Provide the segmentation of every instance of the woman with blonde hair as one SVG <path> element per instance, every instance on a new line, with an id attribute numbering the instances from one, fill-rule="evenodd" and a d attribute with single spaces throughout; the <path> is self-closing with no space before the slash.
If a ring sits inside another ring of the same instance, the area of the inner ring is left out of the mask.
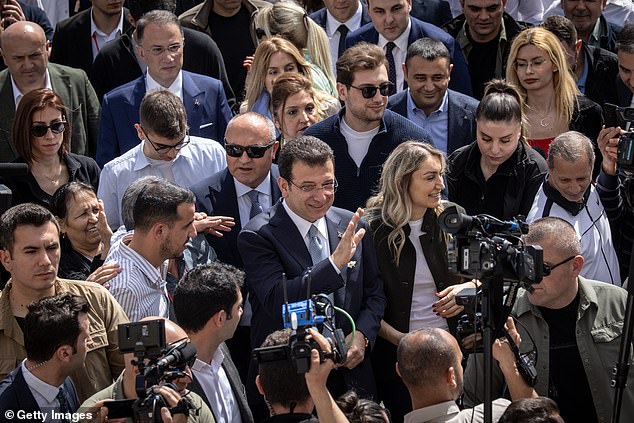
<path id="1" fill-rule="evenodd" d="M 336 86 L 328 37 L 324 30 L 310 18 L 305 10 L 293 1 L 282 0 L 259 9 L 255 19 L 256 30 L 259 36 L 270 38 L 274 35 L 280 35 L 292 42 L 312 66 L 312 79 L 315 86 L 332 96 L 336 96 Z"/>
<path id="2" fill-rule="evenodd" d="M 600 106 L 590 100 L 579 92 L 574 78 L 568 67 L 564 50 L 556 36 L 544 28 L 535 27 L 523 31 L 517 35 L 512 44 L 507 63 L 506 79 L 517 87 L 524 101 L 524 110 L 526 118 L 526 128 L 528 143 L 537 148 L 546 156 L 551 142 L 558 135 L 573 129 L 596 141 L 603 122 Z"/>
<path id="3" fill-rule="evenodd" d="M 365 217 L 373 233 L 379 267 L 383 280 L 387 303 L 384 315 L 373 352 L 373 360 L 379 395 L 378 402 L 382 401 L 392 414 L 393 421 L 402 421 L 404 416 L 411 408 L 407 391 L 393 367 L 384 364 L 396 362 L 396 348 L 401 338 L 407 333 L 422 327 L 438 327 L 455 333 L 458 315 L 463 311 L 463 307 L 456 304 L 455 295 L 464 288 L 476 286 L 472 282 L 462 283 L 462 279 L 448 271 L 446 236 L 438 226 L 437 217 L 441 210 L 441 196 L 444 189 L 443 179 L 445 164 L 443 153 L 425 142 L 408 141 L 397 146 L 385 161 L 377 194 L 369 199 L 365 211 Z"/>

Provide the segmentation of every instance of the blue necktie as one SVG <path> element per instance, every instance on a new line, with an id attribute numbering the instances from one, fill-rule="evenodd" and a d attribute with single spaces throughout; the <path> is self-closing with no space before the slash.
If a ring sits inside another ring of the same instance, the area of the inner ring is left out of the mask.
<path id="1" fill-rule="evenodd" d="M 386 45 L 386 57 L 388 64 L 388 76 L 389 80 L 392 84 L 389 91 L 389 95 L 395 94 L 397 90 L 397 81 L 395 60 L 393 54 L 393 49 L 397 46 L 392 42 L 388 42 Z"/>
<path id="2" fill-rule="evenodd" d="M 64 387 L 63 386 L 59 388 L 59 391 L 56 397 L 59 403 L 59 412 L 66 416 L 72 412 Z M 65 423 L 69 423 L 69 420 L 65 418 L 58 420 Z"/>
<path id="3" fill-rule="evenodd" d="M 256 190 L 252 190 L 247 193 L 247 194 L 251 202 L 251 206 L 249 218 L 251 219 L 260 213 L 264 211 L 262 206 L 259 202 L 258 195 L 260 193 Z"/>
<path id="4" fill-rule="evenodd" d="M 319 231 L 315 225 L 311 225 L 308 233 L 309 237 L 309 252 L 314 266 L 315 265 L 326 258 L 324 244 L 322 240 L 319 235 Z"/>

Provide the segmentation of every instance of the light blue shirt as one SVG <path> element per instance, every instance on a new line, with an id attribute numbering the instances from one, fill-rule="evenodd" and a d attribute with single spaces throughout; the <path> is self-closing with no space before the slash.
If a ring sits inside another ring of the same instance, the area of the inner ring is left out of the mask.
<path id="1" fill-rule="evenodd" d="M 582 74 L 577 81 L 577 86 L 580 92 L 584 94 L 585 94 L 586 85 L 587 81 L 590 58 L 589 58 L 587 54 L 584 61 L 584 68 Z"/>
<path id="2" fill-rule="evenodd" d="M 447 140 L 448 128 L 448 92 L 446 92 L 439 108 L 428 116 L 420 109 L 416 106 L 411 96 L 410 88 L 408 89 L 407 96 L 407 118 L 422 128 L 427 132 L 428 139 L 433 143 L 436 148 L 447 154 L 447 150 L 448 144 Z"/>
<path id="3" fill-rule="evenodd" d="M 163 177 L 164 173 L 153 165 L 143 152 L 143 141 L 137 146 L 105 165 L 100 175 L 98 196 L 103 202 L 108 224 L 115 229 L 122 224 L 121 213 L 121 201 L 126 190 L 133 181 L 145 176 L 154 176 Z M 186 188 L 190 187 L 201 180 L 222 170 L 227 166 L 225 151 L 218 142 L 200 137 L 190 136 L 190 143 L 185 146 L 171 163 L 172 182 Z"/>

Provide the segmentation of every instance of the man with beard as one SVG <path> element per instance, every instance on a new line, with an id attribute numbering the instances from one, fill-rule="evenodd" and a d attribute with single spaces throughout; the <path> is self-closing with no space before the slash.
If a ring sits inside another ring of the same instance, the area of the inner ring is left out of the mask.
<path id="1" fill-rule="evenodd" d="M 427 138 L 427 132 L 407 119 L 391 111 L 386 111 L 388 96 L 391 84 L 388 77 L 388 65 L 383 50 L 376 45 L 362 42 L 346 50 L 337 62 L 337 88 L 340 100 L 346 104 L 339 113 L 308 128 L 304 134 L 317 137 L 325 142 L 332 148 L 337 159 L 335 175 L 339 185 L 339 191 L 334 203 L 335 206 L 352 211 L 364 206 L 378 182 L 382 165 L 389 154 L 399 143 L 410 139 L 423 140 Z"/>

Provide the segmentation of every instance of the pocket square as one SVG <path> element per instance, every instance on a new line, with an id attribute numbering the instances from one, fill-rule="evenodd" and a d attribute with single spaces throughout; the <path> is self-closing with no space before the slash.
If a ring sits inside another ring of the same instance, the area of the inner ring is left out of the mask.
<path id="1" fill-rule="evenodd" d="M 204 124 L 200 125 L 199 129 L 204 129 L 213 125 L 213 122 L 211 122 Z"/>

